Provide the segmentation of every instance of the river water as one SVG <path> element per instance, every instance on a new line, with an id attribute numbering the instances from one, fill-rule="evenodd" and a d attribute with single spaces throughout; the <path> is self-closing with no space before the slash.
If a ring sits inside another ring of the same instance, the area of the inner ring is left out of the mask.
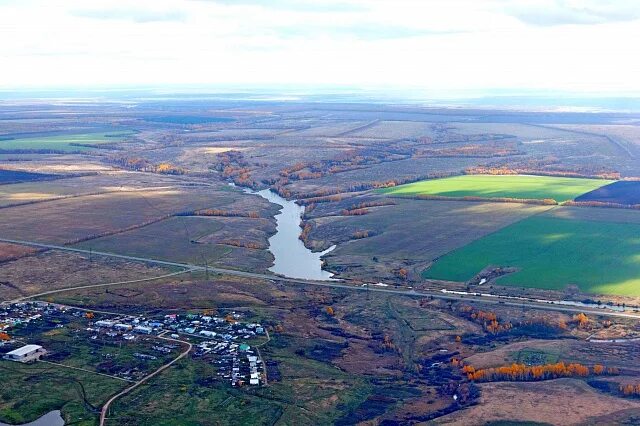
<path id="1" fill-rule="evenodd" d="M 282 207 L 281 211 L 275 216 L 277 227 L 276 233 L 269 240 L 269 250 L 274 256 L 274 264 L 269 270 L 274 273 L 293 278 L 316 280 L 330 280 L 333 274 L 322 269 L 322 256 L 333 250 L 335 245 L 322 252 L 315 253 L 305 247 L 299 237 L 302 230 L 301 225 L 304 208 L 292 201 L 287 200 L 269 189 L 254 191 L 244 188 L 244 192 L 261 196 L 269 201 Z M 64 426 L 60 411 L 56 410 L 48 413 L 33 422 L 25 424 L 20 426 Z M 1 422 L 0 426 L 13 426 Z"/>
<path id="2" fill-rule="evenodd" d="M 20 426 L 64 426 L 64 421 L 59 410 L 55 410 L 48 413 L 44 415 L 38 419 L 32 422 L 21 425 Z M 4 423 L 0 422 L 0 426 L 14 426 Z"/>
<path id="3" fill-rule="evenodd" d="M 277 224 L 277 231 L 269 240 L 269 250 L 273 255 L 275 259 L 270 271 L 290 278 L 295 278 L 315 280 L 330 280 L 333 274 L 322 269 L 322 257 L 334 249 L 335 245 L 322 252 L 315 253 L 305 247 L 299 237 L 302 230 L 301 225 L 304 208 L 292 201 L 287 200 L 270 190 L 252 191 L 248 189 L 243 189 L 247 193 L 258 195 L 275 204 L 282 206 L 281 210 L 275 217 Z"/>

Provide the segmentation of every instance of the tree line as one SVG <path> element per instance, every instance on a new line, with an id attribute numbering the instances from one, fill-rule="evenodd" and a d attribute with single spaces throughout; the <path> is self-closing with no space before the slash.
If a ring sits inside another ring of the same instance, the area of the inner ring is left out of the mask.
<path id="1" fill-rule="evenodd" d="M 498 167 L 486 166 L 476 166 L 465 169 L 465 174 L 507 175 L 515 175 L 522 174 L 543 176 L 566 177 L 615 180 L 619 180 L 621 177 L 620 172 L 599 170 L 593 170 L 585 172 L 565 170 L 543 170 L 538 166 L 529 167 L 512 167 L 502 166 Z"/>
<path id="2" fill-rule="evenodd" d="M 373 207 L 377 207 L 391 205 L 395 205 L 396 203 L 390 200 L 381 200 L 377 201 L 372 201 L 362 202 L 353 205 L 347 208 L 342 210 L 341 213 L 344 216 L 355 216 L 368 214 L 370 212 L 369 208 Z"/>
<path id="3" fill-rule="evenodd" d="M 608 208 L 627 209 L 640 210 L 640 204 L 625 204 L 609 202 L 591 201 L 567 201 L 562 204 L 566 206 L 585 207 L 595 207 Z"/>
<path id="4" fill-rule="evenodd" d="M 626 396 L 640 396 L 640 384 L 621 384 L 619 387 L 620 392 L 621 392 Z"/>
<path id="5" fill-rule="evenodd" d="M 471 145 L 467 145 L 455 147 L 419 149 L 416 153 L 416 157 L 427 157 L 450 158 L 464 157 L 481 158 L 508 157 L 507 156 L 523 155 L 525 153 L 517 149 L 514 144 L 499 146 L 488 144 L 473 144 Z"/>
<path id="6" fill-rule="evenodd" d="M 477 369 L 470 365 L 465 365 L 461 361 L 454 358 L 452 361 L 452 365 L 460 367 L 462 371 L 467 377 L 468 380 L 485 382 L 496 381 L 537 381 L 555 379 L 565 377 L 586 377 L 590 375 L 614 375 L 619 374 L 619 370 L 614 367 L 607 368 L 600 364 L 596 364 L 591 368 L 579 363 L 567 363 L 561 362 L 539 365 L 534 365 L 530 366 L 520 363 L 516 363 L 506 366 L 490 368 Z"/>
<path id="7" fill-rule="evenodd" d="M 529 199 L 509 197 L 491 197 L 469 196 L 456 197 L 425 194 L 421 194 L 413 196 L 396 196 L 402 198 L 408 198 L 420 200 L 429 200 L 452 201 L 465 201 L 484 202 L 507 203 L 529 204 L 538 205 L 558 205 L 557 201 L 549 198 L 541 199 Z"/>
<path id="8" fill-rule="evenodd" d="M 232 239 L 228 240 L 222 240 L 216 243 L 217 244 L 226 245 L 243 248 L 254 249 L 264 249 L 268 247 L 266 245 L 255 242 L 249 242 Z"/>
<path id="9" fill-rule="evenodd" d="M 256 211 L 252 211 L 246 212 L 234 210 L 206 209 L 200 209 L 202 210 L 188 211 L 182 212 L 177 214 L 177 216 L 198 216 L 221 217 L 238 217 L 255 218 L 259 218 L 260 214 Z"/>
<path id="10" fill-rule="evenodd" d="M 455 176 L 459 173 L 447 172 L 437 172 L 424 175 L 415 175 L 410 177 L 391 179 L 384 181 L 376 181 L 362 182 L 342 187 L 326 188 L 306 193 L 299 193 L 295 194 L 299 204 L 304 205 L 315 203 L 321 203 L 336 202 L 352 196 L 351 193 L 367 191 L 369 190 L 387 188 L 429 179 L 434 179 Z M 281 193 L 274 189 L 282 196 L 292 196 L 291 192 L 285 189 L 285 192 Z"/>
<path id="11" fill-rule="evenodd" d="M 164 162 L 155 164 L 146 159 L 138 157 L 114 157 L 107 160 L 112 164 L 114 164 L 129 170 L 140 171 L 163 174 L 182 175 L 186 173 L 186 169 L 170 164 L 172 163 Z"/>

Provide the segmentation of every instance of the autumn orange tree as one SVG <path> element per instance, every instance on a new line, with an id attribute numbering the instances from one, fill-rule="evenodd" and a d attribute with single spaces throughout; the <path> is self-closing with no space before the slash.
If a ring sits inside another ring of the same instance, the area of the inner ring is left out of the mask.
<path id="1" fill-rule="evenodd" d="M 463 365 L 462 361 L 457 361 L 454 365 L 462 368 L 462 372 L 466 374 L 468 379 L 474 381 L 530 381 L 554 379 L 564 377 L 585 377 L 589 376 L 591 372 L 588 366 L 578 363 L 567 363 L 561 362 L 549 364 L 529 366 L 515 363 L 507 366 L 481 369 L 476 369 L 472 366 L 468 365 Z M 597 364 L 593 368 L 593 373 L 597 375 L 606 374 L 617 374 L 618 370 L 614 368 L 606 369 L 603 365 Z"/>
<path id="2" fill-rule="evenodd" d="M 619 386 L 619 390 L 626 396 L 639 396 L 640 394 L 640 384 L 622 384 Z"/>
<path id="3" fill-rule="evenodd" d="M 403 280 L 407 280 L 408 276 L 408 272 L 405 268 L 401 268 L 396 271 L 396 274 L 399 278 Z"/>
<path id="4" fill-rule="evenodd" d="M 387 350 L 390 350 L 395 349 L 395 346 L 391 338 L 388 334 L 385 334 L 383 338 L 383 348 Z"/>
<path id="5" fill-rule="evenodd" d="M 370 236 L 370 231 L 366 230 L 364 231 L 357 231 L 352 234 L 352 238 L 355 239 L 361 239 L 366 238 Z"/>
<path id="6" fill-rule="evenodd" d="M 299 239 L 305 243 L 305 245 L 306 245 L 308 241 L 309 235 L 313 228 L 312 224 L 308 222 L 306 222 L 299 236 Z"/>
<path id="7" fill-rule="evenodd" d="M 477 310 L 469 306 L 462 306 L 460 311 L 474 321 L 482 325 L 485 331 L 494 334 L 507 331 L 513 328 L 513 325 L 509 322 L 500 322 L 496 314 L 490 311 Z"/>
<path id="8" fill-rule="evenodd" d="M 574 315 L 573 319 L 578 323 L 579 328 L 585 328 L 588 324 L 589 320 L 586 314 L 582 313 L 581 313 Z"/>

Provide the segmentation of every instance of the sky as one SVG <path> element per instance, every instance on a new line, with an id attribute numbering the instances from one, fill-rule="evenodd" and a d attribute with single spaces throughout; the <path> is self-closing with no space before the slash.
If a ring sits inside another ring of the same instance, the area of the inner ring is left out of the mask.
<path id="1" fill-rule="evenodd" d="M 433 93 L 515 90 L 618 94 L 640 93 L 640 4 L 635 0 L 298 0 L 0 0 L 0 89 L 19 88 L 191 85 L 288 87 L 323 86 L 393 88 L 417 88 Z"/>

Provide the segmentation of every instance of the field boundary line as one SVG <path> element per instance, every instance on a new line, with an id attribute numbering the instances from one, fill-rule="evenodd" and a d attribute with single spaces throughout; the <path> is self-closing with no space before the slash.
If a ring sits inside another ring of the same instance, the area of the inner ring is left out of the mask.
<path id="1" fill-rule="evenodd" d="M 78 367 L 69 366 L 63 364 L 45 360 L 41 360 L 41 362 L 57 366 L 59 367 L 71 369 L 98 375 L 114 379 L 127 382 L 133 382 L 133 380 L 123 378 L 111 375 L 90 370 Z"/>
<path id="2" fill-rule="evenodd" d="M 585 136 L 592 136 L 605 138 L 607 140 L 614 146 L 625 153 L 629 158 L 633 159 L 637 159 L 636 155 L 625 145 L 606 134 L 587 131 L 585 130 L 567 129 L 560 127 L 556 127 L 552 125 L 534 124 L 530 123 L 526 123 L 527 125 L 535 127 L 568 132 Z"/>

